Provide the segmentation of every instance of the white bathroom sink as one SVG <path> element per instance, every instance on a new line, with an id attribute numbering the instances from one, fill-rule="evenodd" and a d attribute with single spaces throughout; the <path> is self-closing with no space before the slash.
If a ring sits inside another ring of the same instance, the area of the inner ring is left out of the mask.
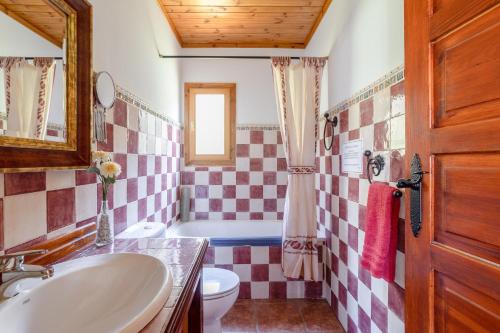
<path id="1" fill-rule="evenodd" d="M 54 266 L 54 276 L 44 281 L 32 279 L 16 286 L 19 294 L 0 304 L 0 325 L 2 333 L 47 332 L 53 333 L 60 332 L 91 332 L 95 333 L 114 332 L 137 332 L 149 323 L 162 308 L 172 290 L 172 275 L 166 266 L 156 258 L 145 255 L 128 253 L 91 256 L 70 261 Z"/>

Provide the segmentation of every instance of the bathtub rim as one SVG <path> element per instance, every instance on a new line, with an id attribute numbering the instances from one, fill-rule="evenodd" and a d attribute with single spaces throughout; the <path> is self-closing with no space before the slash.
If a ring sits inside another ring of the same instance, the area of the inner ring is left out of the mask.
<path id="1" fill-rule="evenodd" d="M 173 237 L 180 238 L 204 238 L 208 240 L 210 246 L 219 246 L 223 247 L 238 246 L 281 246 L 283 241 L 282 236 L 247 237 L 213 237 L 195 236 L 173 235 L 169 235 L 169 231 L 174 231 L 171 228 L 179 227 L 181 225 L 194 222 L 202 223 L 225 222 L 229 223 L 234 222 L 261 223 L 259 222 L 282 222 L 278 220 L 192 220 L 184 222 L 178 220 L 170 226 L 166 231 L 166 237 L 169 238 Z M 317 230 L 317 240 L 320 245 L 326 243 L 325 227 L 319 224 L 320 229 Z"/>

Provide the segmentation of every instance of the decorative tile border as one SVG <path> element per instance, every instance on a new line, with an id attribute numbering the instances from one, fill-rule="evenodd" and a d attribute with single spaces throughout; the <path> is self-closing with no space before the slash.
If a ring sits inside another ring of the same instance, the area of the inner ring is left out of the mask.
<path id="1" fill-rule="evenodd" d="M 163 114 L 161 114 L 152 109 L 148 104 L 138 97 L 124 88 L 117 85 L 116 88 L 116 94 L 117 98 L 121 99 L 126 102 L 135 106 L 140 109 L 153 115 L 167 122 L 172 125 L 179 127 L 183 129 L 185 127 L 179 122 L 175 121 L 169 117 Z M 238 124 L 236 127 L 237 130 L 246 130 L 250 131 L 252 130 L 273 131 L 280 130 L 279 124 Z"/>
<path id="2" fill-rule="evenodd" d="M 181 128 L 183 128 L 182 124 L 178 122 L 163 114 L 157 112 L 151 108 L 148 104 L 138 97 L 124 88 L 116 84 L 116 97 L 128 103 L 133 105 L 141 110 L 151 114 L 152 115 L 165 121 L 171 125 Z"/>
<path id="3" fill-rule="evenodd" d="M 52 123 L 47 124 L 47 129 L 46 133 L 47 137 L 50 137 L 60 139 L 65 139 L 66 137 L 66 127 L 63 125 Z"/>
<path id="4" fill-rule="evenodd" d="M 388 87 L 400 82 L 404 80 L 405 75 L 404 70 L 404 65 L 401 65 L 370 85 L 362 89 L 356 93 L 351 97 L 339 103 L 325 112 L 328 113 L 332 116 L 348 108 L 353 105 L 358 103 L 371 97 L 378 92 Z"/>
<path id="5" fill-rule="evenodd" d="M 47 125 L 47 129 L 58 131 L 64 131 L 66 128 L 66 126 L 64 125 L 53 123 L 48 123 Z"/>
<path id="6" fill-rule="evenodd" d="M 240 124 L 235 127 L 237 128 L 235 129 L 244 131 L 246 130 L 250 131 L 254 130 L 269 131 L 279 131 L 280 129 L 279 125 L 273 124 Z"/>

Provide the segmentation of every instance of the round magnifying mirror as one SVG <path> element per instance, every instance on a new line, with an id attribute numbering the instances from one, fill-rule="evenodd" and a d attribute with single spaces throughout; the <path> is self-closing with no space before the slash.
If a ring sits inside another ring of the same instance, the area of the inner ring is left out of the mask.
<path id="1" fill-rule="evenodd" d="M 100 105 L 106 109 L 110 108 L 114 105 L 115 99 L 115 85 L 113 80 L 111 76 L 108 72 L 103 71 L 96 74 L 95 90 L 97 99 Z"/>

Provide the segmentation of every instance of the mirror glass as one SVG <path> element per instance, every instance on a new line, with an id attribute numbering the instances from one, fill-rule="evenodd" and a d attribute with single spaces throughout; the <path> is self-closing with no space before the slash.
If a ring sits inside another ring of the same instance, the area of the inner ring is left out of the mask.
<path id="1" fill-rule="evenodd" d="M 29 4 L 20 0 L 0 0 L 0 136 L 56 142 L 66 142 L 67 117 L 66 106 L 66 50 L 67 16 L 53 1 L 36 1 Z"/>
<path id="2" fill-rule="evenodd" d="M 95 88 L 98 101 L 100 105 L 106 109 L 110 109 L 113 105 L 115 101 L 115 87 L 114 82 L 111 76 L 108 72 L 99 72 L 96 76 L 96 83 Z"/>

